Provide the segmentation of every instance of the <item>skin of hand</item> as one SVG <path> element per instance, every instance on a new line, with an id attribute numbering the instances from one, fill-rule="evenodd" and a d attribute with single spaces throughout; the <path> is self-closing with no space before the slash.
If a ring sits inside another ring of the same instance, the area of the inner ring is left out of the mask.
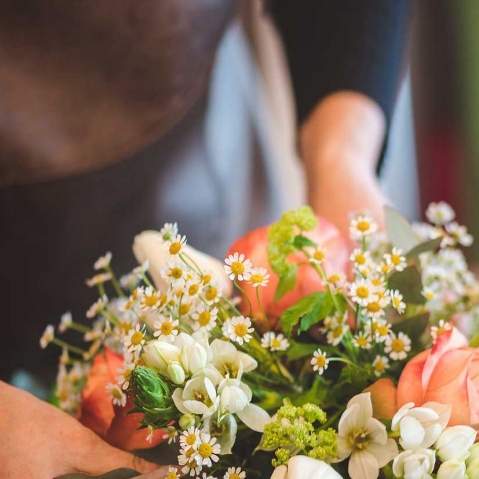
<path id="1" fill-rule="evenodd" d="M 384 212 L 383 207 L 388 202 L 380 190 L 375 170 L 379 154 L 384 138 L 386 126 L 385 117 L 380 107 L 371 99 L 364 94 L 348 91 L 341 91 L 329 95 L 319 103 L 302 125 L 300 131 L 300 146 L 306 172 L 308 195 L 308 202 L 315 212 L 336 224 L 345 237 L 349 237 L 349 213 L 368 210 L 378 223 L 379 228 L 384 229 Z"/>
<path id="2" fill-rule="evenodd" d="M 93 475 L 99 475 L 121 467 L 131 468 L 143 473 L 148 473 L 147 479 L 164 478 L 169 468 L 151 463 L 109 445 L 75 419 L 59 409 L 25 392 L 0 381 L 0 398 L 2 406 L 0 410 L 0 478 L 49 479 L 73 472 L 80 472 Z"/>

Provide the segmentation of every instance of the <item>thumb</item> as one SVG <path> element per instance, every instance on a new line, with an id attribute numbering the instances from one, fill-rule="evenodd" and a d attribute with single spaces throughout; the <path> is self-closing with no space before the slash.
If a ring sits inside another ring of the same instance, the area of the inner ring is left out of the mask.
<path id="1" fill-rule="evenodd" d="M 92 435 L 89 446 L 84 450 L 84 454 L 78 455 L 75 462 L 76 469 L 91 475 L 100 475 L 115 469 L 122 468 L 130 468 L 142 473 L 146 473 L 158 470 L 158 474 L 167 472 L 167 467 L 162 467 L 132 454 L 114 447 L 110 445 L 97 436 L 93 432 L 89 431 Z M 157 476 L 151 476 L 152 479 L 156 477 L 164 477 L 159 475 Z"/>

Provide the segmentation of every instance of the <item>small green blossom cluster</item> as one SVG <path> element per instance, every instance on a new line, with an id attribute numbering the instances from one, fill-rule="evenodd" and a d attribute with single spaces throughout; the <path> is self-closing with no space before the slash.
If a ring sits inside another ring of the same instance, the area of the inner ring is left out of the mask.
<path id="1" fill-rule="evenodd" d="M 287 464 L 291 456 L 299 453 L 317 459 L 325 461 L 331 460 L 337 456 L 336 434 L 333 428 L 321 431 L 320 427 L 328 420 L 326 414 L 319 406 L 308 403 L 300 407 L 293 406 L 286 398 L 285 405 L 278 410 L 275 420 L 265 426 L 261 448 L 267 450 L 275 450 L 276 459 L 271 462 L 276 467 L 283 464 Z"/>

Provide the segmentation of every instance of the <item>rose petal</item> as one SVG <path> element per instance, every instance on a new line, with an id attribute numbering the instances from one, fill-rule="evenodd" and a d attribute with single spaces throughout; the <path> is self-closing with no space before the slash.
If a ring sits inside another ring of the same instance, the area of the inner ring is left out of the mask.
<path id="1" fill-rule="evenodd" d="M 398 409 L 396 395 L 397 390 L 392 380 L 384 378 L 380 379 L 364 390 L 364 392 L 371 392 L 371 400 L 373 408 L 373 416 L 377 419 L 391 419 Z"/>

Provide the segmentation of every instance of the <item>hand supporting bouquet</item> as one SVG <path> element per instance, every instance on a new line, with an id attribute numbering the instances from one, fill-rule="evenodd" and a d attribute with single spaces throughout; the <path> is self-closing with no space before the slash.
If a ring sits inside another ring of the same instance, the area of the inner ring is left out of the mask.
<path id="1" fill-rule="evenodd" d="M 479 465 L 475 425 L 479 424 L 477 353 L 455 326 L 467 322 L 472 333 L 478 316 L 478 285 L 457 245 L 470 245 L 471 239 L 464 227 L 455 224 L 453 211 L 445 204 L 432 204 L 426 213 L 432 224 L 412 227 L 391 209 L 387 212 L 388 238 L 377 232 L 373 219 L 362 213 L 351 219 L 351 240 L 356 244 L 351 252 L 332 224 L 316 218 L 307 207 L 285 214 L 277 224 L 252 232 L 235 243 L 223 265 L 191 248 L 171 223 L 158 233 L 146 232 L 135 239 L 134 252 L 142 265 L 118 281 L 110 266 L 111 254 L 99 259 L 94 267 L 101 271 L 87 283 L 98 288 L 100 298 L 86 314 L 95 319 L 91 329 L 75 324 L 70 315 L 63 316 L 60 329 L 77 328 L 91 345 L 85 351 L 70 347 L 57 338 L 49 325 L 42 339 L 43 346 L 52 341 L 64 347 L 57 383 L 58 403 L 114 445 L 129 449 L 144 448 L 164 440 L 178 444 L 178 466 L 170 469 L 169 479 L 185 474 L 195 477 L 254 478 L 250 457 L 233 455 L 245 441 L 256 440 L 253 431 L 263 433 L 256 449 L 271 451 L 275 477 L 334 477 L 369 479 L 380 477 L 471 477 Z M 114 289 L 115 297 L 107 296 L 107 286 Z"/>

